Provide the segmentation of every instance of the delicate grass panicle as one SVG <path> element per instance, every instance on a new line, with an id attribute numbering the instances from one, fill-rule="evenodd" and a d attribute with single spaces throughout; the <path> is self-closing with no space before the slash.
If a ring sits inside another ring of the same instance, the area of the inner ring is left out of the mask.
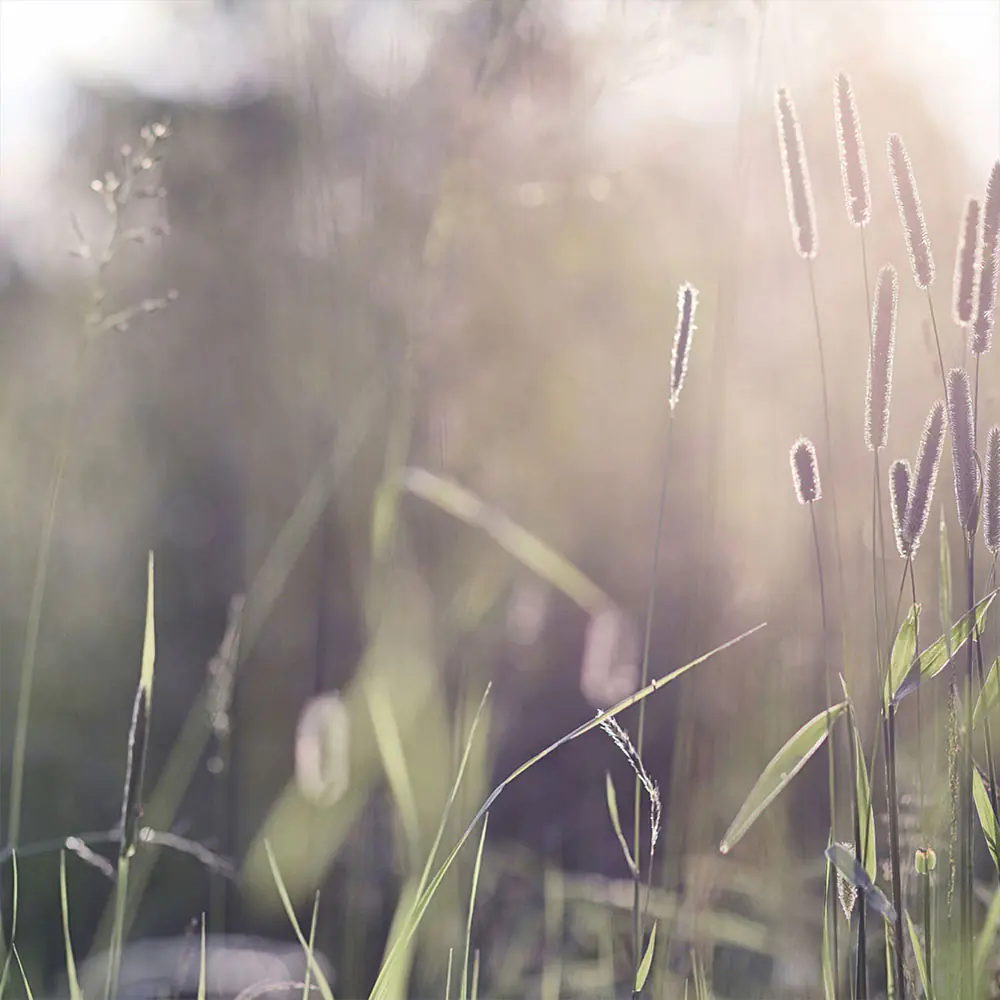
<path id="1" fill-rule="evenodd" d="M 878 451 L 887 444 L 898 292 L 897 271 L 890 265 L 883 265 L 878 276 L 872 313 L 872 332 L 867 385 L 865 434 L 866 444 L 869 450 Z"/>
<path id="2" fill-rule="evenodd" d="M 938 399 L 932 406 L 925 423 L 903 521 L 902 537 L 908 552 L 915 555 L 928 520 L 939 466 L 944 434 L 944 403 Z"/>
<path id="3" fill-rule="evenodd" d="M 669 402 L 671 409 L 676 406 L 683 384 L 687 368 L 691 338 L 695 330 L 694 319 L 698 294 L 696 289 L 687 282 L 680 287 L 678 294 L 678 317 L 672 353 L 671 374 L 671 388 Z"/>
<path id="4" fill-rule="evenodd" d="M 980 246 L 978 285 L 976 292 L 976 306 L 971 335 L 971 346 L 974 353 L 979 356 L 990 349 L 995 323 L 998 283 L 1000 279 L 1000 247 L 997 240 L 1000 235 L 1000 159 L 994 163 L 987 185 L 982 212 L 982 240 Z"/>
<path id="5" fill-rule="evenodd" d="M 816 215 L 804 146 L 800 126 L 791 97 L 786 89 L 778 89 L 776 96 L 776 110 L 779 141 L 789 213 L 796 250 L 804 260 L 816 257 L 817 245 Z"/>
<path id="6" fill-rule="evenodd" d="M 1000 426 L 994 425 L 989 428 L 986 447 L 985 480 L 983 498 L 983 523 L 985 543 L 989 552 L 995 556 L 1000 552 Z"/>
<path id="7" fill-rule="evenodd" d="M 859 228 L 867 225 L 871 218 L 869 177 L 864 146 L 861 134 L 852 85 L 846 73 L 842 72 L 837 75 L 835 86 L 835 107 L 841 169 L 848 216 L 850 223 Z"/>
<path id="8" fill-rule="evenodd" d="M 888 138 L 888 154 L 894 190 L 901 220 L 904 229 L 911 266 L 917 286 L 922 289 L 928 288 L 934 279 L 935 267 L 924 217 L 910 161 L 901 137 L 893 132 Z"/>
<path id="9" fill-rule="evenodd" d="M 906 460 L 896 460 L 890 468 L 889 477 L 889 487 L 892 518 L 897 547 L 900 554 L 904 558 L 911 554 L 912 550 L 911 544 L 906 538 L 904 532 L 905 516 L 909 498 L 911 479 L 911 472 L 909 464 Z"/>
<path id="10" fill-rule="evenodd" d="M 822 492 L 818 469 L 815 447 L 808 438 L 800 437 L 791 448 L 790 459 L 794 486 L 797 498 L 800 504 L 812 503 L 821 498 Z"/>
<path id="11" fill-rule="evenodd" d="M 956 368 L 950 370 L 947 377 L 948 413 L 952 445 L 954 483 L 959 524 L 967 535 L 975 532 L 977 514 L 978 473 L 975 452 L 975 438 L 971 392 L 968 376 L 964 369 Z"/>
<path id="12" fill-rule="evenodd" d="M 956 256 L 953 291 L 953 313 L 955 322 L 960 325 L 967 325 L 972 321 L 974 304 L 976 293 L 976 273 L 980 208 L 978 200 L 969 198 L 962 219 Z"/>

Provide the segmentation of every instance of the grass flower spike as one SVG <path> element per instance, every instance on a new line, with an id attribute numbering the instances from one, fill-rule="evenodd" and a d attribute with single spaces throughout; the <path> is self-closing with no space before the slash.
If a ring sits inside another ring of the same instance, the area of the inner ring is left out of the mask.
<path id="1" fill-rule="evenodd" d="M 888 150 L 890 169 L 898 208 L 905 235 L 909 257 L 915 280 L 920 289 L 927 289 L 934 280 L 935 267 L 924 217 L 910 161 L 901 137 L 896 133 L 889 135 Z"/>
<path id="2" fill-rule="evenodd" d="M 908 553 L 915 553 L 927 524 L 939 466 L 944 434 L 944 403 L 939 399 L 933 405 L 925 422 L 914 474 L 903 521 L 902 538 Z"/>
<path id="3" fill-rule="evenodd" d="M 983 498 L 983 522 L 985 543 L 989 552 L 995 556 L 1000 552 L 1000 426 L 994 425 L 989 428 L 986 447 L 985 480 Z"/>
<path id="4" fill-rule="evenodd" d="M 697 305 L 697 290 L 686 282 L 680 288 L 678 294 L 678 321 L 673 346 L 671 368 L 671 386 L 669 402 L 672 409 L 676 406 L 683 384 L 687 368 L 691 339 L 696 328 L 694 324 L 694 316 Z"/>
<path id="5" fill-rule="evenodd" d="M 1000 159 L 994 163 L 988 182 L 982 212 L 982 239 L 980 247 L 978 285 L 976 292 L 976 305 L 971 334 L 971 347 L 974 354 L 980 355 L 990 349 L 995 323 L 998 283 L 1000 279 L 1000 247 L 997 240 L 1000 235 Z"/>
<path id="6" fill-rule="evenodd" d="M 797 498 L 800 504 L 812 503 L 821 498 L 822 493 L 814 444 L 804 436 L 796 441 L 791 450 L 790 457 L 794 486 Z"/>
<path id="7" fill-rule="evenodd" d="M 973 317 L 973 308 L 976 295 L 976 275 L 980 205 L 976 199 L 969 198 L 963 216 L 956 256 L 953 296 L 953 313 L 955 322 L 959 325 L 968 325 Z"/>
<path id="8" fill-rule="evenodd" d="M 887 444 L 898 292 L 898 284 L 895 269 L 890 265 L 884 265 L 878 275 L 872 312 L 872 332 L 867 385 L 865 436 L 868 450 L 878 451 Z"/>
<path id="9" fill-rule="evenodd" d="M 776 107 L 779 141 L 789 213 L 796 250 L 801 257 L 808 260 L 816 257 L 817 245 L 816 216 L 804 146 L 799 123 L 790 95 L 786 89 L 779 89 L 776 95 Z"/>
<path id="10" fill-rule="evenodd" d="M 898 460 L 890 466 L 889 479 L 890 501 L 893 524 L 897 547 L 900 554 L 904 558 L 911 554 L 912 548 L 911 544 L 904 535 L 905 516 L 909 498 L 911 481 L 911 470 L 908 462 L 904 460 Z"/>
<path id="11" fill-rule="evenodd" d="M 870 189 L 866 157 L 851 82 L 846 73 L 840 72 L 837 77 L 835 88 L 835 106 L 841 170 L 849 221 L 856 227 L 865 227 L 871 219 Z"/>
<path id="12" fill-rule="evenodd" d="M 948 372 L 947 380 L 948 400 L 948 414 L 951 436 L 955 493 L 959 523 L 966 534 L 974 534 L 977 516 L 978 471 L 976 463 L 972 400 L 968 376 L 963 369 L 955 368 Z"/>

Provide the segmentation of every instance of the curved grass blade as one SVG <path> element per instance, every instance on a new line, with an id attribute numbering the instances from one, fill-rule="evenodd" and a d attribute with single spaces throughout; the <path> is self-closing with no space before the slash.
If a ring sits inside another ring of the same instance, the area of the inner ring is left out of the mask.
<path id="1" fill-rule="evenodd" d="M 804 766 L 826 739 L 830 728 L 847 709 L 848 702 L 844 701 L 821 712 L 802 726 L 773 757 L 758 780 L 720 843 L 720 851 L 724 854 L 729 852 L 770 804 Z"/>
<path id="2" fill-rule="evenodd" d="M 17 920 L 19 908 L 19 898 L 18 885 L 19 881 L 17 851 L 12 848 L 11 853 L 12 877 L 12 923 L 9 944 L 2 971 L 0 975 L 0 998 L 4 997 L 11 966 L 11 962 L 15 955 L 14 949 L 17 927 Z"/>
<path id="3" fill-rule="evenodd" d="M 301 929 L 285 885 L 278 868 L 270 842 L 265 840 L 265 848 L 273 877 L 279 893 L 282 903 L 293 929 L 306 956 L 307 966 L 315 976 L 318 988 L 324 1000 L 335 1000 L 331 988 L 322 970 L 316 961 L 307 941 Z"/>
<path id="4" fill-rule="evenodd" d="M 863 899 L 872 909 L 884 918 L 888 925 L 896 922 L 896 912 L 889 900 L 851 853 L 842 844 L 834 843 L 827 848 L 825 855 L 837 869 L 841 876 L 856 888 Z"/>
<path id="5" fill-rule="evenodd" d="M 639 871 L 632 857 L 631 852 L 621 828 L 616 793 L 610 772 L 606 772 L 606 795 L 609 814 L 615 833 L 623 852 L 627 864 L 633 876 L 639 876 Z"/>
<path id="6" fill-rule="evenodd" d="M 904 681 L 895 692 L 891 700 L 896 706 L 921 683 L 935 677 L 944 670 L 969 637 L 973 620 L 973 612 L 967 612 L 951 630 L 950 635 L 946 633 L 924 650 Z M 996 596 L 998 591 L 994 590 L 976 605 L 974 615 L 979 633 L 983 632 L 988 611 Z"/>
<path id="7" fill-rule="evenodd" d="M 980 983 L 985 969 L 986 963 L 994 952 L 995 943 L 1000 925 L 1000 886 L 994 892 L 984 920 L 982 928 L 976 940 L 974 958 L 974 979 L 976 983 Z"/>
<path id="8" fill-rule="evenodd" d="M 908 912 L 905 915 L 911 943 L 916 961 L 918 975 L 923 991 L 923 996 L 929 1000 L 934 1000 L 934 994 L 932 985 L 928 979 L 925 955 L 915 926 Z"/>
<path id="9" fill-rule="evenodd" d="M 641 993 L 648 978 L 652 965 L 656 939 L 657 924 L 654 923 L 648 941 L 646 948 L 638 969 L 634 986 L 633 995 L 637 995 Z"/>
<path id="10" fill-rule="evenodd" d="M 917 632 L 920 609 L 920 604 L 913 604 L 898 632 L 893 644 L 883 695 L 883 706 L 887 710 L 892 701 L 893 696 L 905 680 L 913 665 L 916 649 Z"/>
<path id="11" fill-rule="evenodd" d="M 551 744 L 517 768 L 493 789 L 434 876 L 419 895 L 404 931 L 386 955 L 370 994 L 371 999 L 378 997 L 398 953 L 411 939 L 437 890 L 472 833 L 506 787 L 522 774 L 559 748 L 600 726 L 608 719 L 619 714 L 700 664 L 740 642 L 765 627 L 767 623 L 762 623 L 651 683 L 578 727 Z"/>
<path id="12" fill-rule="evenodd" d="M 206 996 L 206 945 L 205 916 L 203 911 L 201 918 L 200 949 L 199 977 L 197 992 L 197 1000 L 205 1000 Z"/>
<path id="13" fill-rule="evenodd" d="M 65 850 L 61 850 L 60 855 L 60 896 L 63 932 L 66 956 L 67 978 L 70 1000 L 83 1000 L 83 995 L 79 983 L 76 965 L 72 947 L 69 921 Z"/>
<path id="14" fill-rule="evenodd" d="M 973 726 L 977 727 L 985 718 L 1000 702 L 1000 657 L 997 657 L 991 666 L 975 706 L 973 718 Z"/>
<path id="15" fill-rule="evenodd" d="M 831 946 L 831 923 L 836 914 L 831 904 L 831 883 L 832 863 L 827 863 L 826 868 L 823 915 L 823 925 L 821 951 L 821 969 L 825 1000 L 836 1000 L 836 989 Z"/>
<path id="16" fill-rule="evenodd" d="M 514 558 L 592 615 L 612 603 L 601 589 L 560 553 L 467 489 L 452 480 L 437 475 L 423 468 L 407 468 L 403 474 L 403 485 L 406 490 L 471 526 L 481 529 Z"/>
<path id="17" fill-rule="evenodd" d="M 862 866 L 873 884 L 877 874 L 876 839 L 874 815 L 867 769 L 861 738 L 856 727 L 852 727 L 856 746 L 856 790 L 859 816 L 867 815 L 867 829 L 862 831 L 862 847 L 863 853 Z"/>
<path id="18" fill-rule="evenodd" d="M 465 948 L 461 981 L 460 994 L 461 1000 L 467 1000 L 468 994 L 467 990 L 471 945 L 472 926 L 481 869 L 482 858 L 487 834 L 489 816 L 488 812 L 484 817 L 482 829 L 473 871 L 465 938 Z"/>
<path id="19" fill-rule="evenodd" d="M 998 856 L 998 843 L 999 839 L 997 818 L 993 811 L 989 794 L 983 777 L 978 767 L 973 768 L 973 796 L 980 825 L 990 852 L 991 857 L 996 868 L 1000 873 L 1000 856 Z"/>

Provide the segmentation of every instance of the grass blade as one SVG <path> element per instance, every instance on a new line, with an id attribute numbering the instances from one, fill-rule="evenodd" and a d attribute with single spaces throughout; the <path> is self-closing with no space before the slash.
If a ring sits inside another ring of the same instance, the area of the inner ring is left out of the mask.
<path id="1" fill-rule="evenodd" d="M 67 979 L 69 988 L 70 1000 L 83 1000 L 83 995 L 79 983 L 72 946 L 69 922 L 68 899 L 66 872 L 66 855 L 64 849 L 60 853 L 60 896 L 63 932 L 66 956 Z M 0 995 L 4 992 L 0 988 Z M 204 1000 L 200 996 L 199 1000 Z"/>
<path id="2" fill-rule="evenodd" d="M 915 690 L 920 683 L 934 678 L 944 670 L 969 637 L 974 617 L 980 635 L 984 630 L 984 625 L 988 611 L 997 594 L 995 589 L 975 606 L 975 613 L 967 612 L 951 630 L 950 634 L 944 634 L 920 654 L 919 660 L 892 697 L 893 704 L 898 704 L 904 698 Z"/>
<path id="3" fill-rule="evenodd" d="M 656 938 L 657 924 L 654 923 L 641 961 L 638 970 L 634 987 L 634 994 L 638 995 L 642 992 L 651 970 L 654 953 Z"/>
<path id="4" fill-rule="evenodd" d="M 756 820 L 802 768 L 826 740 L 828 732 L 838 718 L 846 711 L 848 702 L 844 701 L 826 710 L 822 711 L 802 726 L 773 757 L 756 783 L 722 840 L 719 851 L 724 854 L 728 853 L 745 834 Z"/>
<path id="5" fill-rule="evenodd" d="M 606 772 L 606 795 L 609 814 L 615 833 L 623 852 L 627 864 L 633 876 L 637 876 L 639 872 L 621 828 L 616 793 L 610 772 Z"/>
<path id="6" fill-rule="evenodd" d="M 923 991 L 923 996 L 929 1000 L 935 1000 L 932 985 L 928 979 L 925 955 L 915 926 L 908 912 L 905 915 L 910 938 L 916 961 L 918 975 Z"/>
<path id="7" fill-rule="evenodd" d="M 884 706 L 887 710 L 895 694 L 910 672 L 915 657 L 920 604 L 913 604 L 900 628 L 894 641 L 884 688 L 883 699 Z"/>
<path id="8" fill-rule="evenodd" d="M 471 938 L 472 926 L 483 852 L 487 833 L 489 814 L 487 813 L 484 818 L 473 874 L 470 895 L 469 908 L 466 925 L 465 946 L 460 994 L 461 1000 L 467 1000 L 469 963 L 471 951 Z"/>
<path id="9" fill-rule="evenodd" d="M 279 870 L 269 841 L 265 841 L 265 848 L 273 877 L 285 911 L 307 959 L 307 967 L 315 977 L 318 988 L 324 1000 L 334 1000 L 331 988 L 321 968 L 315 960 L 313 953 L 302 931 Z"/>
<path id="10" fill-rule="evenodd" d="M 861 860 L 862 866 L 873 883 L 877 875 L 876 837 L 874 816 L 866 762 L 859 732 L 856 727 L 852 727 L 856 746 L 856 790 L 859 816 L 867 815 L 867 830 L 862 832 L 862 839 L 864 856 Z"/>
<path id="11" fill-rule="evenodd" d="M 975 805 L 980 824 L 995 867 L 1000 873 L 1000 856 L 998 856 L 998 825 L 997 818 L 993 812 L 989 794 L 983 777 L 978 767 L 973 767 L 973 793 Z"/>
<path id="12" fill-rule="evenodd" d="M 852 853 L 839 843 L 832 843 L 826 850 L 825 855 L 837 869 L 841 876 L 857 889 L 862 897 L 862 902 L 870 906 L 885 919 L 888 925 L 896 922 L 896 911 L 880 888 L 874 883 L 865 870 L 857 861 Z"/>
<path id="13" fill-rule="evenodd" d="M 823 923 L 821 953 L 821 970 L 825 1000 L 836 1000 L 836 991 L 831 944 L 831 921 L 835 916 L 835 911 L 830 904 L 832 864 L 828 859 L 826 870 L 823 911 Z"/>
<path id="14" fill-rule="evenodd" d="M 200 949 L 199 977 L 197 995 L 197 1000 L 205 1000 L 206 994 L 206 947 L 205 916 L 203 911 L 201 918 Z"/>
<path id="15" fill-rule="evenodd" d="M 9 946 L 5 959 L 3 969 L 0 975 L 0 998 L 4 997 L 12 960 L 15 956 L 14 949 L 17 927 L 17 920 L 19 908 L 19 880 L 17 856 L 16 850 L 11 850 L 12 878 L 12 922 Z"/>
<path id="16" fill-rule="evenodd" d="M 1000 656 L 992 664 L 982 687 L 974 709 L 973 726 L 976 727 L 982 723 L 987 715 L 1000 703 Z"/>

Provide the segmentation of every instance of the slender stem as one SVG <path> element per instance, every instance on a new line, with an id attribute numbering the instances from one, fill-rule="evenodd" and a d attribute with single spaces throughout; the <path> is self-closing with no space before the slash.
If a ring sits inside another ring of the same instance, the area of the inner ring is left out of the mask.
<path id="1" fill-rule="evenodd" d="M 886 726 L 885 730 L 888 807 L 890 840 L 890 858 L 893 902 L 896 912 L 896 919 L 893 924 L 894 938 L 894 956 L 896 996 L 899 1000 L 905 1000 L 906 992 L 904 969 L 903 908 L 901 884 L 901 862 L 899 836 L 898 797 L 896 765 L 895 706 L 890 703 L 886 712 Z"/>
<path id="2" fill-rule="evenodd" d="M 930 288 L 928 285 L 927 292 L 927 297 L 930 316 L 938 358 L 939 367 L 944 393 L 944 398 L 946 402 L 948 398 L 946 378 L 946 370 L 944 364 L 935 312 Z"/>
<path id="3" fill-rule="evenodd" d="M 857 955 L 855 971 L 855 997 L 859 1000 L 867 1000 L 868 990 L 867 958 L 866 903 L 862 897 L 858 910 Z M 867 856 L 868 816 L 864 818 L 864 835 L 862 835 L 860 805 L 857 794 L 851 796 L 853 803 L 855 857 L 863 867 Z M 850 759 L 852 771 L 856 777 L 858 768 L 857 749 L 860 741 L 853 706 L 849 708 L 850 716 Z"/>
<path id="4" fill-rule="evenodd" d="M 669 413 L 654 545 L 645 621 L 640 689 L 648 684 L 649 661 L 658 571 L 659 554 L 663 531 L 669 473 L 669 455 L 673 424 L 673 409 Z M 637 980 L 639 963 L 641 959 L 642 937 L 640 922 L 641 856 L 641 800 L 642 788 L 640 778 L 637 772 L 635 779 L 634 823 L 633 832 L 633 858 L 636 866 L 633 875 L 633 988 Z M 645 699 L 640 704 L 636 745 L 637 753 L 642 759 L 645 725 Z"/>
<path id="5" fill-rule="evenodd" d="M 827 706 L 832 705 L 832 689 L 830 660 L 827 654 L 828 638 L 828 626 L 821 549 L 814 503 L 810 503 L 809 507 L 817 569 L 820 601 L 825 694 Z M 836 755 L 831 723 L 828 715 L 827 719 L 828 785 L 830 812 L 831 839 L 836 841 Z M 836 900 L 832 897 L 829 905 L 833 908 L 832 931 L 832 946 L 833 950 L 835 993 L 839 994 L 840 976 L 840 965 Z"/>

